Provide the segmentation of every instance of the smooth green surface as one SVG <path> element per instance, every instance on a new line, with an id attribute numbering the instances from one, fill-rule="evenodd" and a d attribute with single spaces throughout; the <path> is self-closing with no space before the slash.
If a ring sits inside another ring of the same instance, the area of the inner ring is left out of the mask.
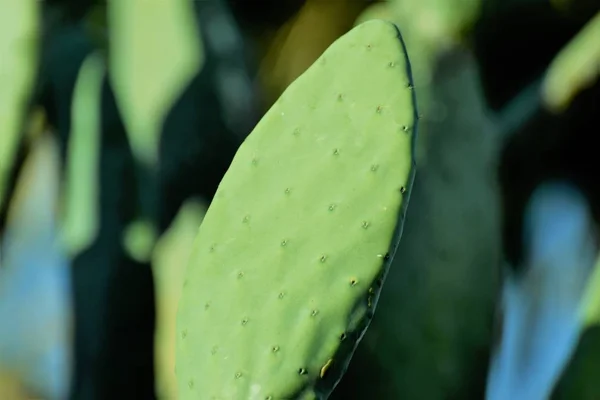
<path id="1" fill-rule="evenodd" d="M 600 12 L 598 12 L 574 38 L 565 46 L 552 62 L 545 76 L 542 88 L 543 103 L 550 109 L 556 112 L 565 112 L 575 96 L 581 91 L 593 85 L 600 76 Z"/>
<path id="2" fill-rule="evenodd" d="M 195 15 L 192 0 L 128 0 L 126 1 L 109 1 L 108 6 L 108 20 L 111 45 L 110 67 L 113 86 L 119 108 L 122 114 L 134 155 L 146 165 L 152 165 L 157 162 L 159 137 L 164 119 L 168 112 L 190 81 L 202 67 L 204 59 L 201 37 Z"/>
<path id="3" fill-rule="evenodd" d="M 99 217 L 100 208 L 99 201 L 100 162 L 101 128 L 101 94 L 103 81 L 105 73 L 105 64 L 99 53 L 92 53 L 82 64 L 75 86 L 71 111 L 71 129 L 68 146 L 65 188 L 65 206 L 63 220 L 62 238 L 66 247 L 71 254 L 78 254 L 90 246 L 96 238 L 99 232 Z"/>
<path id="4" fill-rule="evenodd" d="M 242 145 L 224 178 L 201 226 L 187 272 L 178 314 L 177 355 L 176 365 L 180 399 L 263 399 L 315 398 L 314 387 L 329 361 L 344 363 L 350 354 L 339 354 L 342 333 L 349 337 L 365 328 L 366 311 L 374 306 L 379 287 L 373 284 L 384 271 L 384 257 L 392 245 L 394 232 L 401 219 L 401 205 L 407 198 L 413 175 L 413 146 L 416 118 L 414 99 L 405 53 L 395 25 L 382 21 L 369 21 L 355 28 L 336 42 L 300 77 L 288 88 Z"/>
<path id="5" fill-rule="evenodd" d="M 584 327 L 600 325 L 600 255 L 597 260 L 588 282 L 581 305 L 581 309 L 580 312 Z"/>
<path id="6" fill-rule="evenodd" d="M 39 40 L 38 36 L 39 0 L 4 0 L 0 8 L 0 153 L 0 206 L 4 204 L 8 180 L 12 170 L 21 132 L 23 131 L 23 122 L 26 115 L 29 98 L 34 81 L 37 67 Z"/>

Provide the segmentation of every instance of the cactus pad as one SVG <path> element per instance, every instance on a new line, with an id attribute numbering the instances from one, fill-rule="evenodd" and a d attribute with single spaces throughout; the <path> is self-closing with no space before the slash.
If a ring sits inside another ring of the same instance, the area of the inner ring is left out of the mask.
<path id="1" fill-rule="evenodd" d="M 335 42 L 303 75 L 290 85 L 241 146 L 223 180 L 201 226 L 188 267 L 178 313 L 176 370 L 180 399 L 254 399 L 258 400 L 327 398 L 343 374 L 358 343 L 368 326 L 386 273 L 398 243 L 415 168 L 413 154 L 417 117 L 408 57 L 396 26 L 376 19 L 359 25 Z"/>

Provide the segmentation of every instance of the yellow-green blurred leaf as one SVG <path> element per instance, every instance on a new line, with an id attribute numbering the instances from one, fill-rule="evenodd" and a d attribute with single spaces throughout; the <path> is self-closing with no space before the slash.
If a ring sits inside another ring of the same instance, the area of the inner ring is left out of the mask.
<path id="1" fill-rule="evenodd" d="M 0 144 L 0 206 L 3 205 L 8 177 L 12 170 L 23 122 L 27 111 L 27 105 L 36 74 L 39 40 L 38 33 L 39 13 L 39 0 L 4 0 L 0 8 Z"/>
<path id="2" fill-rule="evenodd" d="M 177 307 L 184 279 L 184 275 L 198 230 L 206 212 L 207 205 L 196 200 L 188 200 L 182 207 L 170 228 L 159 240 L 153 254 L 153 270 L 155 281 L 157 305 L 157 328 L 155 337 L 156 359 L 157 393 L 160 399 L 168 400 L 177 398 L 177 383 L 174 370 L 175 366 L 176 320 Z"/>
<path id="3" fill-rule="evenodd" d="M 157 161 L 159 138 L 162 124 L 169 110 L 191 80 L 202 67 L 204 59 L 201 36 L 193 7 L 192 0 L 129 0 L 125 1 L 111 1 L 108 5 L 108 20 L 110 44 L 110 63 L 111 79 L 119 108 L 122 114 L 134 155 L 146 165 L 152 165 Z"/>
<path id="4" fill-rule="evenodd" d="M 590 86 L 597 80 L 600 73 L 600 13 L 597 13 L 582 30 L 555 58 L 551 64 L 544 80 L 542 90 L 544 103 L 551 110 L 557 112 L 565 111 L 575 96 L 582 90 Z"/>
<path id="5" fill-rule="evenodd" d="M 71 111 L 71 131 L 69 137 L 65 189 L 65 207 L 63 217 L 63 239 L 68 250 L 72 254 L 76 254 L 88 247 L 96 238 L 99 228 L 99 163 L 101 136 L 101 93 L 105 67 L 104 62 L 98 53 L 92 53 L 82 64 L 75 86 Z"/>
<path id="6" fill-rule="evenodd" d="M 581 313 L 584 326 L 591 326 L 600 324 L 600 256 L 599 256 L 595 265 L 594 270 L 591 275 L 586 289 L 582 303 L 582 308 Z"/>
<path id="7" fill-rule="evenodd" d="M 139 262 L 145 263 L 149 261 L 155 244 L 157 239 L 157 232 L 153 223 L 147 220 L 136 220 L 127 226 L 123 235 L 123 246 L 130 257 Z"/>

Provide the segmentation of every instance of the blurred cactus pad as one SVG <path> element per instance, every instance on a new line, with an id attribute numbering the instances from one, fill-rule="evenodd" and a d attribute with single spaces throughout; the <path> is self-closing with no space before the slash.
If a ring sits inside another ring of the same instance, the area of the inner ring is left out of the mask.
<path id="1" fill-rule="evenodd" d="M 378 19 L 359 25 L 332 44 L 279 98 L 238 150 L 203 220 L 187 270 L 178 312 L 176 370 L 180 399 L 326 399 L 338 384 L 373 315 L 386 274 L 399 242 L 415 172 L 414 149 L 417 120 L 416 100 L 406 48 L 395 25 Z"/>

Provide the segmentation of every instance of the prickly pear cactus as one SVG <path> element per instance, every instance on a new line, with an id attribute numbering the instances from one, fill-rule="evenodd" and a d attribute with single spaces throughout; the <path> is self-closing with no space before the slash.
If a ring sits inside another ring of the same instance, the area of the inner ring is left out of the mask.
<path id="1" fill-rule="evenodd" d="M 413 152 L 417 118 L 409 61 L 400 35 L 395 25 L 375 19 L 360 25 L 336 41 L 303 75 L 290 85 L 241 146 L 223 180 L 201 226 L 190 261 L 179 306 L 176 368 L 180 399 L 326 399 L 343 374 L 358 343 L 370 322 L 390 262 L 399 241 L 415 168 Z"/>
<path id="2" fill-rule="evenodd" d="M 10 177 L 12 173 L 17 150 L 22 139 L 20 133 L 26 114 L 35 80 L 38 61 L 39 37 L 38 33 L 39 25 L 39 3 L 33 0 L 3 2 L 0 17 L 0 68 L 0 120 L 4 122 L 0 126 L 0 206 L 5 206 Z"/>
<path id="3" fill-rule="evenodd" d="M 593 85 L 600 75 L 600 43 L 598 39 L 600 35 L 600 12 L 598 12 L 582 29 L 556 56 L 547 70 L 542 86 L 542 101 L 551 110 L 555 112 L 564 112 L 579 92 Z"/>

